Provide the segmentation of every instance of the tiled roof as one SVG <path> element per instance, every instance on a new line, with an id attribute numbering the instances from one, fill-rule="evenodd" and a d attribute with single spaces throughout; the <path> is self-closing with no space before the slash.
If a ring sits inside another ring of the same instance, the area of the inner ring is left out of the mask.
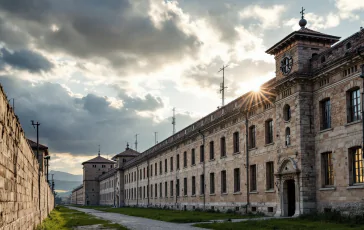
<path id="1" fill-rule="evenodd" d="M 118 157 L 125 156 L 137 156 L 141 154 L 135 150 L 132 149 L 127 147 L 126 150 L 114 156 L 112 159 L 114 159 Z"/>
<path id="2" fill-rule="evenodd" d="M 35 142 L 29 139 L 27 139 L 28 144 L 29 144 L 32 149 L 37 149 L 37 142 Z M 48 148 L 48 147 L 39 143 L 39 149 L 42 150 L 47 150 Z"/>
<path id="3" fill-rule="evenodd" d="M 115 162 L 107 159 L 100 156 L 98 156 L 90 160 L 83 162 L 82 165 L 86 163 L 104 163 L 115 164 Z"/>

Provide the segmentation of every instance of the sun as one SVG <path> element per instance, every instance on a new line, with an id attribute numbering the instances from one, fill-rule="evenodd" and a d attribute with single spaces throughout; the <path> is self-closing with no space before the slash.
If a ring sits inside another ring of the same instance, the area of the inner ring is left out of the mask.
<path id="1" fill-rule="evenodd" d="M 250 86 L 252 91 L 255 92 L 259 92 L 260 90 L 260 84 L 256 83 L 254 83 Z"/>

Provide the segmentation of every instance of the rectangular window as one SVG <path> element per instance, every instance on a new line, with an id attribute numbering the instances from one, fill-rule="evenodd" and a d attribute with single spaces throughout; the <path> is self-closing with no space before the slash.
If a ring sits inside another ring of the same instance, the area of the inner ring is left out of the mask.
<path id="1" fill-rule="evenodd" d="M 159 191 L 160 195 L 159 193 L 161 199 L 163 197 L 162 192 L 162 183 L 160 183 L 159 188 L 160 188 Z"/>
<path id="2" fill-rule="evenodd" d="M 256 165 L 251 165 L 250 168 L 250 191 L 255 191 L 257 190 L 256 177 Z"/>
<path id="3" fill-rule="evenodd" d="M 153 185 L 149 185 L 151 186 L 151 191 L 150 189 L 151 194 L 150 195 L 152 199 L 153 197 Z"/>
<path id="4" fill-rule="evenodd" d="M 250 148 L 255 148 L 256 146 L 256 130 L 255 126 L 251 126 L 249 129 L 249 136 Z"/>
<path id="5" fill-rule="evenodd" d="M 273 190 L 274 188 L 274 162 L 267 162 L 266 165 L 266 190 Z"/>
<path id="6" fill-rule="evenodd" d="M 162 175 L 162 161 L 160 161 L 159 166 L 159 174 Z"/>
<path id="7" fill-rule="evenodd" d="M 324 186 L 329 186 L 334 185 L 334 178 L 333 169 L 332 154 L 331 152 L 327 152 L 322 154 L 322 160 L 323 178 L 323 182 Z"/>
<path id="8" fill-rule="evenodd" d="M 172 173 L 173 169 L 173 157 L 171 157 L 170 160 L 170 170 Z"/>
<path id="9" fill-rule="evenodd" d="M 145 186 L 143 186 L 143 198 L 146 198 L 146 195 Z"/>
<path id="10" fill-rule="evenodd" d="M 209 145 L 210 149 L 210 160 L 214 159 L 214 143 L 212 140 Z"/>
<path id="11" fill-rule="evenodd" d="M 351 167 L 350 169 L 351 173 L 351 178 L 352 184 L 360 183 L 364 183 L 364 177 L 363 158 L 362 151 L 360 147 L 356 147 L 358 148 L 354 148 L 350 149 L 350 153 Z"/>
<path id="12" fill-rule="evenodd" d="M 240 170 L 239 168 L 235 168 L 234 171 L 234 190 L 235 194 L 236 192 L 240 192 Z"/>
<path id="13" fill-rule="evenodd" d="M 215 194 L 215 178 L 214 173 L 210 173 L 210 194 Z"/>
<path id="14" fill-rule="evenodd" d="M 226 184 L 227 186 L 226 175 L 226 171 L 224 170 L 222 171 L 221 172 L 221 193 L 227 193 L 227 188 Z"/>
<path id="15" fill-rule="evenodd" d="M 167 159 L 165 159 L 165 173 L 167 173 Z"/>
<path id="16" fill-rule="evenodd" d="M 180 186 L 179 179 L 177 179 L 176 182 L 176 196 L 179 197 L 180 195 Z"/>
<path id="17" fill-rule="evenodd" d="M 157 191 L 158 187 L 157 189 L 157 184 L 155 184 L 155 195 L 154 193 L 155 196 L 153 197 L 158 198 L 158 193 L 157 195 L 158 189 Z"/>
<path id="18" fill-rule="evenodd" d="M 239 151 L 239 132 L 235 132 L 233 135 L 233 145 L 234 153 L 238 153 Z"/>
<path id="19" fill-rule="evenodd" d="M 187 154 L 186 150 L 183 154 L 183 163 L 184 167 L 187 167 Z"/>
<path id="20" fill-rule="evenodd" d="M 174 195 L 174 185 L 173 181 L 170 181 L 170 196 L 173 197 Z"/>
<path id="21" fill-rule="evenodd" d="M 191 151 L 191 165 L 195 165 L 195 150 L 194 147 Z"/>
<path id="22" fill-rule="evenodd" d="M 147 169 L 143 168 L 143 179 L 145 179 L 146 175 L 146 170 Z"/>
<path id="23" fill-rule="evenodd" d="M 146 190 L 146 195 L 147 197 L 150 196 L 149 191 L 149 186 L 146 187 L 147 192 Z"/>
<path id="24" fill-rule="evenodd" d="M 166 181 L 165 184 L 165 197 L 168 197 L 167 182 Z"/>
<path id="25" fill-rule="evenodd" d="M 178 170 L 180 167 L 180 163 L 179 154 L 177 154 L 176 161 L 176 169 Z"/>
<path id="26" fill-rule="evenodd" d="M 273 120 L 270 120 L 266 121 L 265 125 L 266 131 L 266 144 L 274 143 L 273 142 Z"/>
<path id="27" fill-rule="evenodd" d="M 348 116 L 348 122 L 353 122 L 361 119 L 361 116 L 360 111 L 361 113 L 360 106 L 361 102 L 360 101 L 360 89 L 355 89 L 357 90 L 350 91 L 349 93 L 349 97 Z"/>
<path id="28" fill-rule="evenodd" d="M 205 193 L 205 183 L 204 174 L 203 174 L 201 175 L 200 176 L 200 195 L 204 195 Z"/>
<path id="29" fill-rule="evenodd" d="M 196 186 L 195 188 L 196 184 L 196 181 L 195 176 L 192 176 L 192 187 L 191 185 L 192 189 L 192 195 L 195 195 L 196 193 Z"/>
<path id="30" fill-rule="evenodd" d="M 226 155 L 226 141 L 225 137 L 221 137 L 220 141 L 220 145 L 221 157 L 225 157 Z"/>
<path id="31" fill-rule="evenodd" d="M 330 99 L 326 99 L 328 100 L 321 101 L 321 119 L 322 123 L 321 128 L 322 130 L 326 129 L 331 128 L 331 110 Z"/>
<path id="32" fill-rule="evenodd" d="M 187 196 L 187 178 L 184 178 L 184 196 Z"/>
<path id="33" fill-rule="evenodd" d="M 200 162 L 204 162 L 204 145 L 201 145 L 200 148 Z"/>
<path id="34" fill-rule="evenodd" d="M 157 176 L 157 163 L 155 163 L 155 176 Z"/>

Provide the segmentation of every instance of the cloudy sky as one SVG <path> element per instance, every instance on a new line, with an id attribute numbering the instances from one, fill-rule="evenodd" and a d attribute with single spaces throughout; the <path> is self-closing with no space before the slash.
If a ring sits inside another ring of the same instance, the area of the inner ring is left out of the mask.
<path id="1" fill-rule="evenodd" d="M 249 90 L 252 85 L 261 84 L 274 76 L 274 57 L 265 54 L 265 50 L 294 30 L 298 29 L 302 1 L 282 0 L 228 0 L 224 1 L 198 0 L 161 1 L 155 0 L 0 0 L 0 81 L 9 98 L 15 98 L 15 112 L 19 117 L 27 137 L 35 139 L 35 132 L 29 120 L 40 121 L 40 141 L 49 147 L 52 154 L 51 169 L 75 173 L 82 173 L 80 163 L 96 155 L 100 143 L 102 155 L 109 157 L 124 150 L 127 142 L 133 143 L 135 134 L 139 134 L 138 150 L 143 151 L 154 144 L 154 132 L 158 132 L 158 139 L 162 140 L 172 134 L 171 116 L 172 108 L 176 107 L 177 131 L 217 108 L 222 103 L 218 93 L 221 76 L 217 71 L 224 64 L 231 64 L 226 72 L 227 102 Z M 358 31 L 360 26 L 364 26 L 364 1 L 352 0 L 305 0 L 307 28 L 345 38 Z"/>

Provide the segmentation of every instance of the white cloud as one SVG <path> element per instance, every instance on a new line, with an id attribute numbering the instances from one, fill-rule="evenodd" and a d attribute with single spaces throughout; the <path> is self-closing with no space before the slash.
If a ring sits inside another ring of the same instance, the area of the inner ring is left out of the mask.
<path id="1" fill-rule="evenodd" d="M 262 8 L 262 7 L 258 5 L 253 5 L 255 6 L 249 6 L 243 9 L 239 14 L 242 19 L 246 19 L 251 18 L 260 20 L 261 24 L 259 25 L 264 29 L 270 29 L 279 28 L 280 26 L 280 20 L 282 13 L 286 10 L 285 6 L 281 5 L 273 5 L 272 7 L 266 8 Z"/>
<path id="2" fill-rule="evenodd" d="M 343 19 L 359 19 L 360 17 L 359 15 L 354 12 L 364 10 L 364 1 L 360 0 L 336 0 L 336 6 L 339 11 L 340 17 Z"/>
<path id="3" fill-rule="evenodd" d="M 305 18 L 308 22 L 306 27 L 315 30 L 326 29 L 336 27 L 340 24 L 340 16 L 333 13 L 331 11 L 328 15 L 324 16 L 319 16 L 313 13 L 306 13 Z M 299 20 L 296 18 L 292 18 L 284 22 L 284 25 L 292 27 L 293 30 L 297 30 L 301 27 L 298 24 Z"/>

